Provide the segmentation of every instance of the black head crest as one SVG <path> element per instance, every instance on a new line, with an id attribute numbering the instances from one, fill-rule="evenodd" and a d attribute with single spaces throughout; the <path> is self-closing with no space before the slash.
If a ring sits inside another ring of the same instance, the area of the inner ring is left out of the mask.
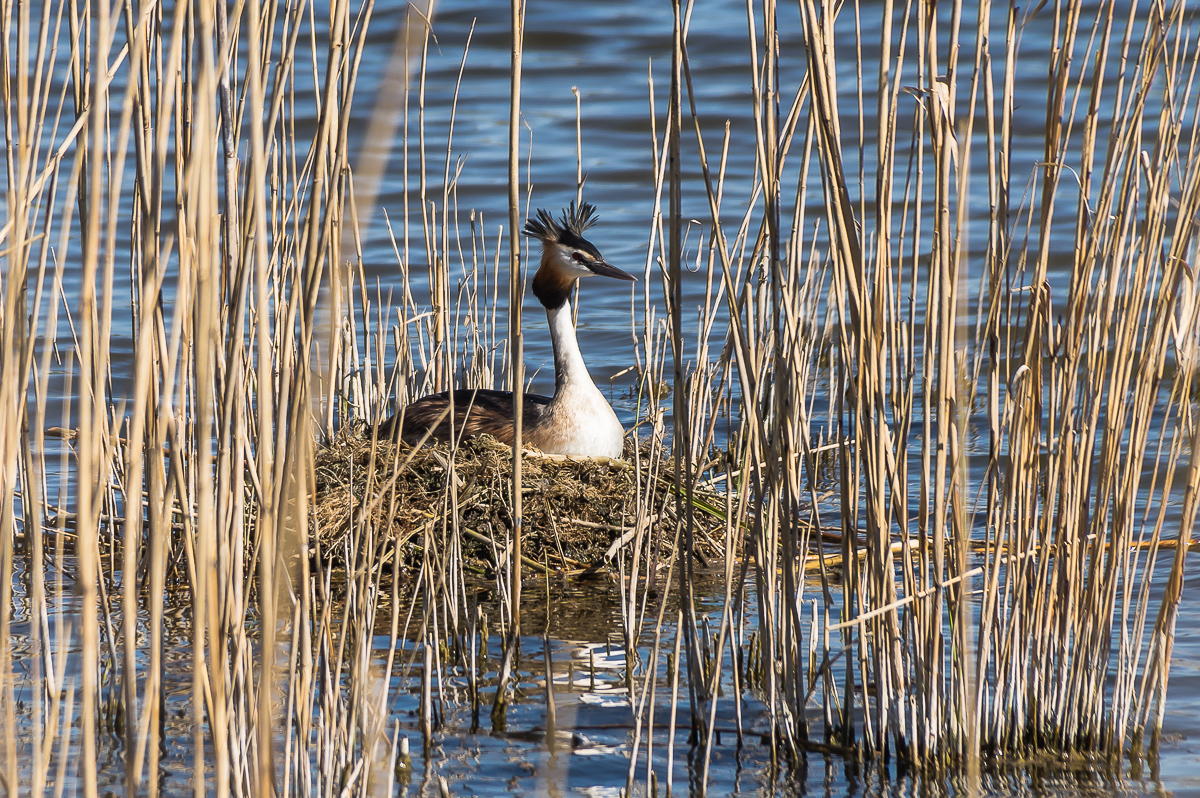
<path id="1" fill-rule="evenodd" d="M 524 230 L 526 234 L 536 238 L 546 244 L 557 244 L 591 251 L 596 249 L 583 236 L 583 232 L 595 224 L 598 218 L 595 206 L 585 202 L 578 205 L 573 201 L 557 220 L 546 209 L 537 209 L 534 218 L 527 220 Z"/>

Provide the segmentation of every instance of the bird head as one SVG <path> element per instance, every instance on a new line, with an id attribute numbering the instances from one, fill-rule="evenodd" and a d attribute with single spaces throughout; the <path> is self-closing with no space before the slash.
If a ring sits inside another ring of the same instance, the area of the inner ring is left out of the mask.
<path id="1" fill-rule="evenodd" d="M 583 236 L 583 232 L 593 225 L 597 219 L 595 207 L 588 202 L 576 206 L 573 201 L 557 220 L 545 209 L 539 209 L 533 218 L 527 221 L 524 229 L 526 234 L 538 239 L 542 245 L 541 263 L 532 283 L 533 293 L 547 309 L 559 307 L 566 302 L 576 281 L 582 277 L 597 275 L 633 282 L 635 277 L 606 262 L 597 248 Z"/>

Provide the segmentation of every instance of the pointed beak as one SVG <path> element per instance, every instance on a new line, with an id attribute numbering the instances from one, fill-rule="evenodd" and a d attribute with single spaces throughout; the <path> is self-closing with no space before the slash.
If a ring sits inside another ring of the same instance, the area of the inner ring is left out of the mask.
<path id="1" fill-rule="evenodd" d="M 626 281 L 636 281 L 636 277 L 602 260 L 587 263 L 588 268 L 596 275 L 619 279 Z"/>

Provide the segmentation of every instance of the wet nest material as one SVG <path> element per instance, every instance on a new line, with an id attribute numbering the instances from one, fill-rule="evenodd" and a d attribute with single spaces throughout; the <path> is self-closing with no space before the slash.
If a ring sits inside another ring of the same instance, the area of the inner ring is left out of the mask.
<path id="1" fill-rule="evenodd" d="M 404 565 L 416 565 L 426 552 L 461 551 L 464 566 L 487 573 L 504 563 L 512 529 L 512 449 L 485 435 L 462 442 L 454 452 L 444 443 L 418 448 L 344 432 L 317 452 L 311 533 L 322 557 L 360 560 L 365 547 L 372 547 L 376 560 L 400 556 Z M 526 564 L 534 570 L 575 573 L 594 572 L 612 564 L 617 551 L 641 543 L 644 554 L 660 565 L 669 561 L 679 526 L 669 455 L 645 443 L 639 452 L 628 444 L 624 460 L 586 460 L 525 453 L 522 470 L 522 551 Z M 696 555 L 702 562 L 722 556 L 724 497 L 696 492 Z"/>

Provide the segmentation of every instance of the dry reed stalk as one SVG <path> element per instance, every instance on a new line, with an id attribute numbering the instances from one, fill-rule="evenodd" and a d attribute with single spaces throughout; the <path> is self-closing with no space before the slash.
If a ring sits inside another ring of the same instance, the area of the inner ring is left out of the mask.
<path id="1" fill-rule="evenodd" d="M 19 15 L 17 32 L 13 30 L 11 13 L 6 13 L 0 27 L 0 54 L 6 64 L 12 63 L 12 44 L 17 46 L 17 62 L 13 71 L 6 67 L 1 86 L 5 102 L 6 157 L 9 219 L 1 239 L 5 244 L 4 288 L 0 314 L 0 484 L 0 578 L 6 586 L 13 584 L 17 519 L 15 501 L 23 440 L 22 422 L 26 405 L 23 387 L 27 380 L 28 368 L 22 368 L 33 351 L 23 326 L 28 311 L 26 243 L 28 233 L 29 175 L 32 170 L 30 114 L 29 11 L 24 9 Z M 11 646 L 6 645 L 0 655 L 0 725 L 5 737 L 1 764 L 5 785 L 18 784 L 17 731 L 17 706 Z M 5 641 L 12 640 L 13 592 L 7 588 L 0 592 L 0 633 Z M 40 745 L 32 763 L 34 784 L 45 784 L 45 752 Z M 24 491 L 23 511 L 26 519 L 38 509 L 30 492 Z M 42 695 L 36 697 L 35 723 L 44 723 Z M 41 551 L 41 534 L 33 534 L 33 549 Z M 15 128 L 18 147 L 12 147 Z M 35 608 L 40 591 L 35 587 Z M 17 112 L 14 119 L 14 94 Z"/>
<path id="2" fill-rule="evenodd" d="M 525 0 L 511 0 L 511 37 L 508 169 L 509 243 L 509 349 L 511 353 L 509 382 L 512 387 L 514 415 L 512 501 L 513 517 L 510 560 L 511 574 L 510 604 L 511 646 L 519 645 L 520 625 L 519 621 L 521 588 L 522 480 L 521 457 L 515 454 L 522 451 L 523 397 L 524 378 L 521 303 L 523 288 L 521 277 L 520 210 L 519 162 L 522 52 L 524 36 Z"/>
<path id="3" fill-rule="evenodd" d="M 673 368 L 673 437 L 676 442 L 689 439 L 688 408 L 684 394 L 677 388 L 685 383 L 682 325 L 682 260 L 683 254 L 680 143 L 683 80 L 683 22 L 681 0 L 672 0 L 673 18 L 672 70 L 666 141 L 669 205 L 668 236 L 664 292 L 668 310 Z M 694 532 L 691 503 L 691 453 L 687 446 L 673 446 L 674 470 L 675 517 L 682 522 L 681 566 L 678 573 L 680 595 L 684 598 L 685 624 L 683 632 L 687 641 L 688 682 L 693 739 L 703 739 L 700 711 L 703 682 L 696 637 L 694 558 Z"/>

